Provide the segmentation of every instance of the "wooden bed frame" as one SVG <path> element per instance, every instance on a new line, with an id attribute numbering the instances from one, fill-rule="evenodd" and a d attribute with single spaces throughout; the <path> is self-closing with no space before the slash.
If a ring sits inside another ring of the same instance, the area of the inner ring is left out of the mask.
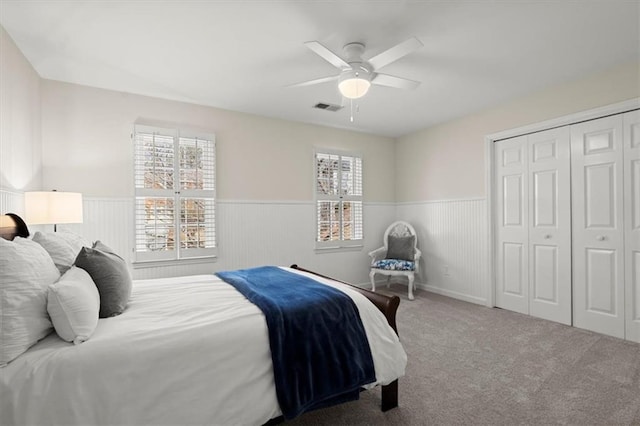
<path id="1" fill-rule="evenodd" d="M 0 217 L 0 237 L 9 240 L 13 240 L 16 236 L 25 237 L 25 238 L 29 236 L 28 228 L 24 221 L 17 215 L 12 213 L 8 213 Z"/>
<path id="2" fill-rule="evenodd" d="M 370 291 L 353 285 L 300 267 L 294 263 L 291 268 L 310 273 L 325 278 L 334 280 L 350 286 L 355 290 L 362 294 L 376 306 L 385 316 L 389 324 L 397 334 L 396 315 L 400 300 L 399 296 L 388 296 Z M 13 240 L 16 236 L 25 237 L 30 236 L 28 228 L 24 221 L 17 215 L 12 213 L 8 213 L 0 217 L 0 237 L 9 240 Z M 382 411 L 387 411 L 398 406 L 398 379 L 389 384 L 382 386 L 382 396 L 381 407 Z"/>

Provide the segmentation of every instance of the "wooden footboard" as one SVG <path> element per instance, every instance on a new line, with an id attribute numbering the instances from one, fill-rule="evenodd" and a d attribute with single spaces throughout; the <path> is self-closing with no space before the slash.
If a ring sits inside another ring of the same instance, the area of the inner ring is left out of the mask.
<path id="1" fill-rule="evenodd" d="M 369 299 L 383 314 L 394 331 L 398 334 L 396 322 L 396 314 L 401 299 L 397 296 L 388 296 L 358 287 L 346 282 L 317 273 L 300 267 L 294 263 L 290 268 L 306 272 L 325 278 L 340 282 L 348 285 Z M 394 408 L 398 406 L 398 379 L 388 385 L 382 386 L 382 399 L 381 408 L 383 412 Z"/>

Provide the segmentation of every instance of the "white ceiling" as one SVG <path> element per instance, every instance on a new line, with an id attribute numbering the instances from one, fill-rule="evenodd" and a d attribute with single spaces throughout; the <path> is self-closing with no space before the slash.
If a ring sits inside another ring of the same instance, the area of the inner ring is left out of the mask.
<path id="1" fill-rule="evenodd" d="M 150 0 L 124 1 L 0 0 L 0 22 L 42 78 L 207 105 L 289 120 L 343 128 L 396 137 L 549 87 L 635 60 L 640 60 L 640 2 L 627 0 L 391 1 L 276 1 Z M 344 44 L 355 41 L 366 43 L 366 59 L 414 35 L 424 43 L 423 48 L 383 68 L 383 72 L 423 82 L 418 89 L 409 92 L 375 85 L 359 102 L 354 124 L 349 121 L 349 104 L 337 113 L 311 108 L 316 102 L 342 103 L 335 81 L 310 87 L 285 88 L 289 84 L 338 73 L 336 69 L 302 45 L 315 39 L 340 55 Z"/>

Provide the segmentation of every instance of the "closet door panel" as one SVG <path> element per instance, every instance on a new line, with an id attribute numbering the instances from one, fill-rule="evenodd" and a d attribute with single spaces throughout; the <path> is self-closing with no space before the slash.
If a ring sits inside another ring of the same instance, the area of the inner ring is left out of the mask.
<path id="1" fill-rule="evenodd" d="M 573 242 L 573 322 L 575 326 L 618 337 L 624 338 L 625 330 L 624 246 L 623 171 L 622 115 L 589 121 L 571 126 L 572 220 Z"/>
<path id="2" fill-rule="evenodd" d="M 558 252 L 557 247 L 545 245 L 539 245 L 533 244 L 532 249 L 533 264 L 532 273 L 532 292 L 531 297 L 534 302 L 557 304 L 559 299 L 558 290 Z"/>
<path id="3" fill-rule="evenodd" d="M 625 216 L 625 267 L 626 339 L 640 343 L 640 111 L 635 111 L 624 114 L 623 119 L 624 146 Z"/>
<path id="4" fill-rule="evenodd" d="M 588 229 L 601 230 L 606 229 L 615 231 L 616 227 L 617 211 L 615 183 L 616 167 L 615 163 L 608 162 L 599 164 L 589 165 L 584 167 L 584 199 L 585 227 Z"/>
<path id="5" fill-rule="evenodd" d="M 533 173 L 533 186 L 534 196 L 532 200 L 533 204 L 533 228 L 549 227 L 557 229 L 557 192 L 558 188 L 557 181 L 557 170 L 545 170 Z"/>
<path id="6" fill-rule="evenodd" d="M 528 199 L 526 195 L 528 186 L 527 173 L 527 151 L 526 136 L 496 142 L 494 151 L 496 168 L 497 202 L 496 210 L 497 214 L 496 227 L 497 240 L 496 267 L 496 306 L 525 314 L 529 314 L 528 297 Z"/>
<path id="7" fill-rule="evenodd" d="M 572 320 L 571 311 L 571 254 L 570 157 L 570 131 L 568 127 L 564 127 L 535 133 L 528 136 L 529 161 L 529 199 L 530 211 L 529 242 L 529 278 L 530 294 L 529 305 L 530 315 L 570 325 Z"/>
<path id="8" fill-rule="evenodd" d="M 513 296 L 519 298 L 525 297 L 527 284 L 526 279 L 526 273 L 524 254 L 526 249 L 524 244 L 516 243 L 504 242 L 502 246 L 503 250 L 502 262 L 503 266 L 502 270 L 503 272 L 504 282 L 502 291 L 504 296 Z"/>
<path id="9" fill-rule="evenodd" d="M 618 316 L 617 310 L 619 306 L 616 302 L 618 298 L 616 284 L 620 278 L 617 273 L 616 250 L 598 249 L 587 248 L 585 260 L 586 278 L 586 307 L 589 312 L 600 313 L 613 316 Z"/>

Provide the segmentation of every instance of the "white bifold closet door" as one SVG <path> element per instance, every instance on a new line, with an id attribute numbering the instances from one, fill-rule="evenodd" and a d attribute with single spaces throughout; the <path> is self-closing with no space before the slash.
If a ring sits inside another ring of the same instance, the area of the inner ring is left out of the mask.
<path id="1" fill-rule="evenodd" d="M 496 142 L 495 151 L 497 194 L 497 223 L 496 306 L 518 312 L 570 325 L 572 317 L 571 306 L 571 257 L 570 158 L 569 127 L 562 127 Z"/>
<path id="2" fill-rule="evenodd" d="M 572 182 L 573 188 L 573 294 L 574 326 L 622 338 L 625 337 L 624 234 L 623 135 L 623 115 L 616 115 L 573 125 L 571 127 Z"/>
<path id="3" fill-rule="evenodd" d="M 626 339 L 640 343 L 640 111 L 632 111 L 623 115 L 624 163 L 624 179 L 625 183 L 624 194 L 625 229 L 624 233 L 625 245 L 625 275 Z"/>

